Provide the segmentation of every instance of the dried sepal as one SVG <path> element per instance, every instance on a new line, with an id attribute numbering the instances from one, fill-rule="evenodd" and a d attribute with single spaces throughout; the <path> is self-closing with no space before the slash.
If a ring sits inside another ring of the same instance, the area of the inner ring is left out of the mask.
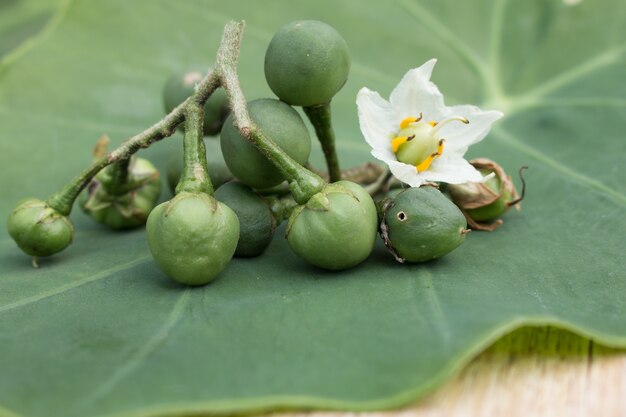
<path id="1" fill-rule="evenodd" d="M 493 174 L 493 178 L 483 183 L 476 183 L 470 182 L 462 184 L 450 184 L 447 188 L 452 200 L 461 210 L 465 216 L 470 227 L 475 230 L 492 231 L 501 226 L 504 222 L 499 218 L 513 206 L 519 211 L 521 208 L 519 204 L 523 198 L 518 193 L 512 179 L 498 163 L 486 158 L 476 158 L 469 163 L 484 175 Z M 521 179 L 521 170 L 527 168 L 523 166 L 519 173 Z"/>

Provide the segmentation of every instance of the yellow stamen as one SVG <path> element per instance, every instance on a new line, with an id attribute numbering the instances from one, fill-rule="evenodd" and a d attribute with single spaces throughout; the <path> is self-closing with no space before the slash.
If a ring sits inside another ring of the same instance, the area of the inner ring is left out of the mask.
<path id="1" fill-rule="evenodd" d="M 403 144 L 407 142 L 408 138 L 404 136 L 398 136 L 393 139 L 391 144 L 392 146 L 392 150 L 395 154 L 396 153 L 399 147 Z"/>
<path id="2" fill-rule="evenodd" d="M 444 139 L 441 139 L 439 142 L 437 151 L 434 153 L 430 155 L 422 162 L 416 166 L 418 173 L 420 173 L 427 170 L 435 159 L 441 156 L 443 152 L 444 146 Z"/>
<path id="3" fill-rule="evenodd" d="M 435 121 L 431 121 L 427 123 L 432 127 L 434 127 L 439 123 Z"/>
<path id="4" fill-rule="evenodd" d="M 400 124 L 400 129 L 404 129 L 409 126 L 408 125 L 412 123 L 419 122 L 422 118 L 422 114 L 421 111 L 418 117 L 408 117 L 402 120 Z"/>

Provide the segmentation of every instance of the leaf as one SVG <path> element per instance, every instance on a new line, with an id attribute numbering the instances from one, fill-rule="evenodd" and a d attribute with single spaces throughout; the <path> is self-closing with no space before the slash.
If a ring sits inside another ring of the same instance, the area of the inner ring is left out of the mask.
<path id="1" fill-rule="evenodd" d="M 353 54 L 351 79 L 333 102 L 341 156 L 345 166 L 369 159 L 368 150 L 359 132 L 354 97 L 362 85 L 387 95 L 405 71 L 433 57 L 439 58 L 434 77 L 449 102 L 470 103 L 506 112 L 506 119 L 470 154 L 495 159 L 510 172 L 527 163 L 528 196 L 521 213 L 510 212 L 503 227 L 494 233 L 472 233 L 461 248 L 439 261 L 421 265 L 398 265 L 379 245 L 366 263 L 345 273 L 328 273 L 308 266 L 291 254 L 280 235 L 261 259 L 236 259 L 216 283 L 188 290 L 175 285 L 152 264 L 143 232 L 111 233 L 91 223 L 78 209 L 72 214 L 78 230 L 72 247 L 33 270 L 3 229 L 0 233 L 0 393 L 1 415 L 42 416 L 145 416 L 292 408 L 381 409 L 406 404 L 451 377 L 478 352 L 509 330 L 525 324 L 550 324 L 569 329 L 608 345 L 626 347 L 624 237 L 626 233 L 623 123 L 625 107 L 626 2 L 615 0 L 582 1 L 486 0 L 472 2 L 399 0 L 395 2 L 334 1 L 257 3 L 205 1 L 84 1 L 68 3 L 57 23 L 38 44 L 0 68 L 0 150 L 2 169 L 0 210 L 5 216 L 21 197 L 50 195 L 89 162 L 92 144 L 105 132 L 117 143 L 161 118 L 160 88 L 171 71 L 213 58 L 225 22 L 231 18 L 248 20 L 240 64 L 243 87 L 249 99 L 270 95 L 263 78 L 263 55 L 272 33 L 287 21 L 305 17 L 328 21 L 345 36 Z M 162 168 L 177 145 L 173 138 L 144 152 Z"/>
<path id="2" fill-rule="evenodd" d="M 57 1 L 53 0 L 4 0 L 0 5 L 0 62 L 7 59 L 11 59 L 11 53 L 17 55 L 20 53 L 20 49 L 26 49 L 35 44 L 39 33 L 40 37 L 47 26 L 53 26 L 57 20 L 51 18 L 54 14 Z"/>

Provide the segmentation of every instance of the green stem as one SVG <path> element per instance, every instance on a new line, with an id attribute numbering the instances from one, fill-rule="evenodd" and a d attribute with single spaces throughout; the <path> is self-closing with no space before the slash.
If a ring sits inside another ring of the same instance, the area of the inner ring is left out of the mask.
<path id="1" fill-rule="evenodd" d="M 108 185 L 107 190 L 110 194 L 115 195 L 120 195 L 124 194 L 128 192 L 129 172 L 129 166 L 131 158 L 126 158 L 128 159 L 123 159 L 111 165 L 108 169 L 110 170 L 112 179 L 111 184 Z"/>
<path id="2" fill-rule="evenodd" d="M 300 165 L 281 149 L 277 144 L 267 137 L 263 133 L 252 121 L 248 113 L 247 102 L 240 86 L 237 74 L 238 51 L 240 47 L 242 34 L 245 26 L 244 22 L 231 22 L 226 25 L 220 48 L 218 49 L 216 67 L 219 73 L 221 83 L 227 92 L 230 101 L 234 124 L 243 136 L 258 148 L 277 168 L 288 181 L 294 198 L 299 204 L 303 204 L 315 194 L 322 190 L 326 183 L 322 178 Z M 225 48 L 224 45 L 231 45 Z"/>
<path id="3" fill-rule="evenodd" d="M 326 160 L 330 182 L 335 182 L 341 180 L 341 171 L 335 145 L 335 135 L 332 126 L 331 110 L 330 101 L 329 103 L 302 108 L 311 122 L 315 130 L 322 147 L 323 152 Z"/>
<path id="4" fill-rule="evenodd" d="M 220 85 L 216 70 L 212 68 L 198 86 L 194 94 L 174 109 L 160 121 L 144 131 L 124 141 L 122 145 L 106 155 L 98 159 L 47 200 L 48 205 L 63 215 L 69 215 L 75 200 L 84 188 L 98 172 L 107 166 L 128 158 L 141 149 L 149 147 L 153 143 L 170 136 L 175 132 L 177 127 L 184 121 L 186 106 L 193 101 L 204 104 L 208 98 Z"/>
<path id="5" fill-rule="evenodd" d="M 187 106 L 185 114 L 185 129 L 183 145 L 184 151 L 183 167 L 181 177 L 175 191 L 177 195 L 182 192 L 205 193 L 213 195 L 213 188 L 208 173 L 206 163 L 206 151 L 203 136 L 204 106 L 196 102 L 190 102 Z"/>
<path id="6" fill-rule="evenodd" d="M 83 189 L 99 171 L 111 164 L 129 158 L 140 149 L 148 147 L 155 142 L 172 135 L 183 121 L 190 107 L 203 106 L 214 91 L 221 86 L 228 92 L 235 125 L 245 137 L 258 147 L 288 180 L 292 194 L 298 203 L 303 203 L 325 186 L 326 182 L 317 175 L 304 168 L 291 158 L 279 147 L 262 133 L 252 122 L 248 113 L 245 98 L 241 90 L 236 70 L 242 35 L 245 26 L 244 22 L 230 22 L 226 24 L 220 46 L 217 53 L 217 63 L 197 86 L 194 94 L 174 109 L 163 119 L 146 130 L 128 139 L 116 149 L 103 157 L 98 159 L 61 189 L 47 200 L 48 204 L 62 215 L 69 215 L 75 200 Z M 212 190 L 211 184 L 200 181 L 202 190 Z M 198 143 L 194 148 L 199 152 L 202 145 Z M 195 113 L 195 109 L 188 113 Z M 188 141 L 193 141 L 191 136 Z"/>

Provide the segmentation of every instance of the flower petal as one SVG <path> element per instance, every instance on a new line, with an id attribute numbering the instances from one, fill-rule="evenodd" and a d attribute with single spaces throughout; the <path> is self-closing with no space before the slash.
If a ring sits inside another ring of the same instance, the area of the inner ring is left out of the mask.
<path id="1" fill-rule="evenodd" d="M 489 177 L 483 177 L 482 174 L 467 161 L 460 156 L 452 155 L 447 156 L 445 155 L 433 161 L 429 169 L 420 174 L 428 181 L 439 182 L 444 182 L 452 184 L 459 184 L 467 182 L 485 182 Z"/>
<path id="2" fill-rule="evenodd" d="M 491 128 L 492 124 L 504 115 L 498 111 L 482 111 L 478 107 L 470 105 L 458 105 L 449 108 L 451 115 L 465 117 L 470 121 L 469 125 L 458 122 L 451 122 L 442 127 L 438 133 L 439 137 L 446 139 L 446 150 L 460 156 L 465 154 L 469 146 L 479 142 L 486 136 Z"/>
<path id="3" fill-rule="evenodd" d="M 377 93 L 366 88 L 362 88 L 357 95 L 357 100 L 358 114 L 361 131 L 367 142 L 373 149 L 387 149 L 391 150 L 391 141 L 394 130 L 396 130 L 394 113 L 390 104 Z"/>
<path id="4" fill-rule="evenodd" d="M 396 160 L 388 160 L 390 161 L 385 161 L 388 165 L 392 174 L 394 175 L 394 177 L 412 187 L 418 187 L 428 180 L 424 177 L 423 173 L 418 173 L 415 166 L 400 162 Z"/>
<path id="5" fill-rule="evenodd" d="M 416 170 L 416 167 L 405 163 L 399 162 L 391 150 L 372 150 L 371 153 L 374 157 L 385 163 L 389 166 L 391 172 L 395 178 L 413 187 L 418 187 L 425 181 Z"/>
<path id="6" fill-rule="evenodd" d="M 431 74 L 437 59 L 431 59 L 419 67 L 409 70 L 392 92 L 390 98 L 390 102 L 396 113 L 396 125 L 405 118 L 411 116 L 416 116 L 421 112 L 426 121 L 435 120 L 440 120 L 448 114 L 444 105 L 443 96 L 435 84 L 430 81 Z"/>

